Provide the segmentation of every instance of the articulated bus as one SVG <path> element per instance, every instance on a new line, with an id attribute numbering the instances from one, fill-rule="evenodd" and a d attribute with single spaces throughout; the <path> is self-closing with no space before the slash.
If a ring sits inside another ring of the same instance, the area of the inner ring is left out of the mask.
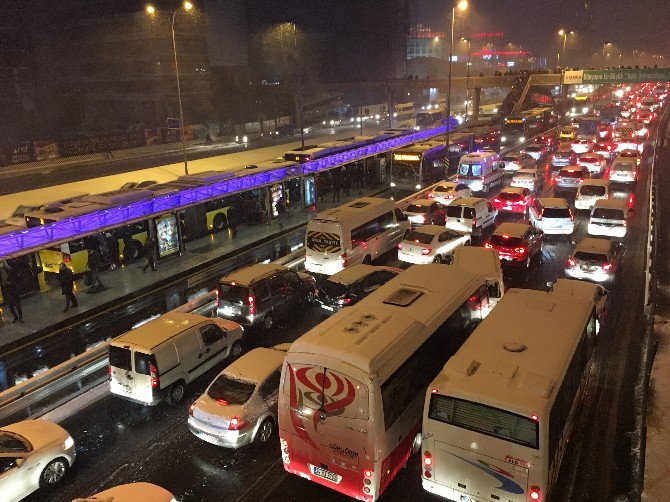
<path id="1" fill-rule="evenodd" d="M 509 147 L 524 142 L 528 139 L 556 125 L 558 118 L 553 107 L 538 107 L 505 117 L 502 124 L 500 139 L 501 147 Z"/>
<path id="2" fill-rule="evenodd" d="M 442 126 L 444 121 L 446 117 L 446 112 L 442 109 L 443 110 L 425 111 L 417 113 L 416 118 L 416 123 L 415 130 L 423 130 Z"/>
<path id="3" fill-rule="evenodd" d="M 416 124 L 415 107 L 414 102 L 395 104 L 395 109 L 393 117 L 393 124 L 395 128 L 413 129 Z"/>
<path id="4" fill-rule="evenodd" d="M 595 285 L 591 285 L 594 291 L 584 293 L 583 288 L 562 288 L 549 293 L 523 289 L 510 289 L 486 319 L 447 363 L 426 391 L 423 422 L 422 467 L 422 483 L 425 490 L 452 500 L 463 500 L 519 502 L 549 501 L 585 389 L 598 330 Z"/>
<path id="5" fill-rule="evenodd" d="M 437 375 L 447 359 L 456 352 L 478 322 L 489 313 L 488 293 L 485 278 L 476 273 L 438 264 L 411 267 L 389 281 L 357 304 L 335 314 L 292 343 L 283 364 L 278 407 L 278 419 L 282 459 L 285 470 L 359 500 L 374 501 L 381 496 L 412 453 L 418 451 L 421 439 L 421 423 L 424 395 L 429 382 Z"/>
<path id="6" fill-rule="evenodd" d="M 393 151 L 390 180 L 390 186 L 398 189 L 415 191 L 426 187 L 444 178 L 446 174 L 445 158 L 447 151 L 444 141 L 427 141 L 422 143 L 416 143 Z"/>

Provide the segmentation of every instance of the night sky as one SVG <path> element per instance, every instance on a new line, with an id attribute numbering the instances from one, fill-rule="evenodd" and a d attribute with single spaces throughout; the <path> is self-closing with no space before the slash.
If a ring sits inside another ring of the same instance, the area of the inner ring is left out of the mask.
<path id="1" fill-rule="evenodd" d="M 465 36 L 473 32 L 504 32 L 505 36 L 501 41 L 523 45 L 539 56 L 549 56 L 555 53 L 562 40 L 557 34 L 558 29 L 564 28 L 576 31 L 576 37 L 567 40 L 573 51 L 584 50 L 586 54 L 600 50 L 605 42 L 613 42 L 617 51 L 626 54 L 636 50 L 663 55 L 670 59 L 670 0 L 556 0 L 552 1 L 514 0 L 470 0 L 470 9 L 456 22 L 456 37 Z M 414 21 L 445 32 L 450 22 L 450 2 L 445 0 L 413 0 Z"/>

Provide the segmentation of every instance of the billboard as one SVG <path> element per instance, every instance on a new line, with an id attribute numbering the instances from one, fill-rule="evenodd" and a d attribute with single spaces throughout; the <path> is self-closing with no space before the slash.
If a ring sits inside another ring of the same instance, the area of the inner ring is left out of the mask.
<path id="1" fill-rule="evenodd" d="M 615 83 L 630 83 L 653 82 L 661 81 L 665 82 L 670 81 L 670 68 L 652 68 L 628 69 L 620 68 L 622 69 L 601 70 L 565 71 L 563 74 L 563 84 L 592 84 Z"/>

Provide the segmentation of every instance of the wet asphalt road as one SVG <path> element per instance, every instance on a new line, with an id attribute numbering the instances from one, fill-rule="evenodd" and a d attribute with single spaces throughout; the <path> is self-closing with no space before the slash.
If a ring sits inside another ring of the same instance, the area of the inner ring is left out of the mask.
<path id="1" fill-rule="evenodd" d="M 188 405 L 203 391 L 216 373 L 216 368 L 191 385 L 184 403 L 176 408 L 166 405 L 149 408 L 107 396 L 61 423 L 75 438 L 79 458 L 61 486 L 50 492 L 37 492 L 28 501 L 69 501 L 118 484 L 136 481 L 150 481 L 171 490 L 180 501 L 337 501 L 350 500 L 337 493 L 284 472 L 276 438 L 266 445 L 233 451 L 216 447 L 198 439 L 190 433 L 186 425 Z M 631 217 L 623 265 L 611 289 L 608 312 L 600 338 L 585 403 L 562 465 L 554 501 L 609 501 L 628 490 L 630 468 L 628 450 L 633 417 L 633 384 L 639 358 L 639 341 L 642 335 L 643 248 L 646 231 L 644 212 L 646 172 L 643 168 L 641 179 L 635 188 L 638 203 Z M 507 269 L 505 275 L 507 286 L 543 289 L 562 274 L 563 266 L 574 246 L 586 233 L 587 215 L 583 212 L 575 212 L 576 232 L 572 237 L 547 237 L 543 258 L 531 268 L 527 277 L 518 270 Z M 386 501 L 417 500 L 442 500 L 423 491 L 420 483 L 418 458 L 414 457 L 393 482 L 383 497 Z M 316 306 L 277 328 L 271 333 L 258 333 L 250 345 L 267 345 L 294 340 L 324 318 Z M 390 265 L 399 265 L 392 253 L 379 262 Z M 552 192 L 551 186 L 545 181 L 543 196 Z M 500 216 L 499 222 L 515 218 Z"/>

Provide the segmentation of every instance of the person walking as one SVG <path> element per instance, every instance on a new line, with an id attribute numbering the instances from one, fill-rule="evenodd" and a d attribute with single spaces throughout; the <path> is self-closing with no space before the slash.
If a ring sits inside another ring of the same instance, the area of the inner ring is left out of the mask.
<path id="1" fill-rule="evenodd" d="M 282 194 L 277 200 L 275 205 L 278 215 L 278 222 L 281 230 L 283 228 L 284 217 L 286 212 L 286 207 L 284 197 Z"/>
<path id="2" fill-rule="evenodd" d="M 73 308 L 78 307 L 78 303 L 74 293 L 74 274 L 62 261 L 59 265 L 59 269 L 58 280 L 61 287 L 62 294 L 65 296 L 65 307 L 63 311 L 64 313 L 68 311 L 71 306 Z"/>
<path id="3" fill-rule="evenodd" d="M 156 271 L 156 261 L 155 256 L 156 240 L 152 235 L 148 235 L 148 236 L 145 242 L 145 255 L 147 262 L 143 268 L 143 272 L 146 272 L 147 268 L 151 267 L 152 271 Z"/>
<path id="4" fill-rule="evenodd" d="M 338 173 L 333 175 L 332 183 L 332 187 L 333 193 L 332 200 L 333 204 L 337 200 L 337 202 L 340 202 L 340 197 L 341 185 L 340 174 Z"/>
<path id="5" fill-rule="evenodd" d="M 3 297 L 8 306 L 13 317 L 13 323 L 19 322 L 24 323 L 22 311 L 20 293 L 20 276 L 17 270 L 6 261 L 2 261 L 2 289 Z"/>
<path id="6" fill-rule="evenodd" d="M 100 252 L 96 246 L 92 248 L 89 248 L 88 255 L 88 266 L 90 270 L 91 276 L 89 293 L 91 293 L 94 289 L 98 288 L 102 289 L 104 287 L 99 276 L 99 272 L 102 260 Z"/>

